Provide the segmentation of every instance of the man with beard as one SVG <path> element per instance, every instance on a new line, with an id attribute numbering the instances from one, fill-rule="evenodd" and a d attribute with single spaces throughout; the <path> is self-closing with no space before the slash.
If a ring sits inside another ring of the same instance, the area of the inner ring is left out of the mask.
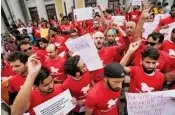
<path id="1" fill-rule="evenodd" d="M 67 49 L 64 43 L 66 40 L 65 38 L 59 35 L 58 36 L 57 29 L 58 28 L 52 27 L 54 28 L 49 28 L 49 36 L 51 37 L 50 42 L 50 43 L 54 44 L 57 48 L 58 52 L 58 54 L 66 50 L 67 50 Z"/>
<path id="2" fill-rule="evenodd" d="M 102 27 L 98 21 L 93 21 L 93 25 L 90 29 L 90 33 L 94 34 L 94 33 L 98 31 L 103 32 L 103 28 Z"/>
<path id="3" fill-rule="evenodd" d="M 157 49 L 153 48 L 146 48 L 142 53 L 142 63 L 141 61 L 142 66 L 132 66 L 126 67 L 126 64 L 129 58 L 134 51 L 138 48 L 140 44 L 139 42 L 131 43 L 129 49 L 125 55 L 122 59 L 120 63 L 123 66 L 126 73 L 129 74 L 129 75 L 131 79 L 130 83 L 129 92 L 133 93 L 148 92 L 157 91 L 161 91 L 163 87 L 164 79 L 165 79 L 163 74 L 158 70 L 156 69 L 156 65 L 158 61 L 159 55 L 159 53 Z"/>
<path id="4" fill-rule="evenodd" d="M 105 66 L 104 69 L 104 80 L 101 81 L 97 83 L 94 87 L 90 89 L 86 98 L 85 104 L 86 110 L 86 114 L 84 115 L 118 115 L 118 109 L 117 105 L 121 92 L 122 87 L 122 83 L 124 80 L 124 76 L 125 76 L 123 67 L 118 63 L 117 63 L 113 62 L 115 63 L 110 63 Z"/>
<path id="5" fill-rule="evenodd" d="M 141 13 L 138 9 L 137 11 L 138 8 L 137 5 L 134 5 L 133 7 L 133 11 L 132 11 L 128 13 L 129 21 L 132 21 L 136 23 L 136 25 L 140 17 Z"/>
<path id="6" fill-rule="evenodd" d="M 88 71 L 86 66 L 84 62 L 79 58 L 81 57 L 77 55 L 70 58 L 65 62 L 64 67 L 65 72 L 69 75 L 65 81 L 64 80 L 63 86 L 64 90 L 69 89 L 73 97 L 75 97 L 77 100 L 77 104 L 76 108 L 74 108 L 71 115 L 84 115 L 85 110 L 84 112 L 83 108 L 85 107 L 85 99 L 89 89 L 90 89 L 91 80 L 91 76 L 89 71 Z"/>
<path id="7" fill-rule="evenodd" d="M 14 100 L 16 97 L 19 91 L 24 83 L 26 79 L 26 77 L 28 73 L 27 66 L 26 64 L 28 59 L 28 55 L 25 54 L 21 52 L 14 52 L 10 54 L 7 59 L 8 62 L 12 68 L 12 70 L 17 74 L 13 76 L 8 80 L 8 84 L 9 98 L 9 104 L 12 105 Z"/>
<path id="8" fill-rule="evenodd" d="M 117 34 L 115 29 L 111 29 L 109 30 L 108 31 L 106 37 L 106 43 L 105 41 L 104 46 L 114 46 L 118 45 L 116 39 L 115 41 L 116 35 Z"/>
<path id="9" fill-rule="evenodd" d="M 58 51 L 56 46 L 53 44 L 49 44 L 46 49 L 47 53 L 48 59 L 45 60 L 45 62 L 44 66 L 47 67 L 47 68 L 50 72 L 53 78 L 54 78 L 58 81 L 57 82 L 63 83 L 64 81 L 67 77 L 64 71 L 64 64 L 66 60 L 58 55 Z"/>
<path id="10" fill-rule="evenodd" d="M 116 46 L 106 47 L 104 47 L 104 37 L 103 33 L 99 32 L 97 32 L 93 35 L 93 39 L 95 44 L 100 58 L 104 66 L 109 63 L 114 62 L 120 62 L 121 58 L 122 58 L 121 53 L 122 55 L 124 51 L 128 49 L 129 45 L 129 40 L 127 36 L 126 38 L 126 34 L 123 32 L 122 31 L 123 35 L 124 44 Z M 92 72 L 92 78 L 94 82 L 95 83 L 96 83 L 102 80 L 103 78 L 99 76 L 104 73 L 104 68 L 101 69 L 99 69 Z"/>
<path id="11" fill-rule="evenodd" d="M 25 82 L 23 86 L 15 100 L 12 109 L 12 115 L 22 115 L 26 111 L 28 110 L 30 114 L 31 115 L 36 115 L 34 112 L 33 108 L 41 104 L 58 95 L 64 91 L 62 85 L 59 84 L 55 85 L 54 86 L 54 81 L 51 76 L 49 71 L 45 68 L 41 67 L 41 64 L 36 55 L 31 55 L 33 56 L 29 57 L 27 65 L 28 67 L 28 74 Z M 76 101 L 74 97 L 72 100 L 73 105 L 74 104 L 76 104 Z M 32 90 L 32 87 L 35 87 L 35 90 Z"/>

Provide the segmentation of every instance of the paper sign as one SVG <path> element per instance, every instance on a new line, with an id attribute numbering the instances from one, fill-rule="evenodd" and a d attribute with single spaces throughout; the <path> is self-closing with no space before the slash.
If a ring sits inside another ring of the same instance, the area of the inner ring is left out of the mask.
<path id="1" fill-rule="evenodd" d="M 93 16 L 92 7 L 88 7 L 86 8 L 74 9 L 74 18 L 75 20 L 77 17 L 77 21 L 80 21 L 93 19 Z M 75 17 L 76 15 L 76 18 Z"/>
<path id="2" fill-rule="evenodd" d="M 146 39 L 147 39 L 148 35 L 152 33 L 156 28 L 158 25 L 158 23 L 152 22 L 145 22 L 143 28 L 143 32 L 142 36 Z"/>
<path id="3" fill-rule="evenodd" d="M 93 10 L 94 8 L 95 13 L 98 12 L 101 16 L 101 13 L 98 7 L 94 7 Z"/>
<path id="4" fill-rule="evenodd" d="M 117 24 L 117 25 L 122 26 L 124 26 L 125 18 L 125 16 L 112 16 L 113 23 L 114 22 L 118 23 Z"/>
<path id="5" fill-rule="evenodd" d="M 132 3 L 132 5 L 141 5 L 141 0 L 133 0 Z"/>
<path id="6" fill-rule="evenodd" d="M 72 54 L 79 54 L 81 58 L 84 62 L 89 70 L 90 71 L 91 71 L 103 68 L 103 65 L 99 56 L 95 45 L 93 39 L 92 41 L 92 36 L 91 38 L 90 34 L 86 34 L 86 35 L 80 37 L 76 39 L 69 41 L 65 43 L 68 49 L 74 53 Z"/>
<path id="7" fill-rule="evenodd" d="M 159 32 L 163 34 L 164 34 L 165 39 L 163 40 L 169 40 L 170 39 L 172 30 L 175 28 L 175 22 L 168 24 L 169 27 L 165 29 L 160 29 L 160 31 Z"/>
<path id="8" fill-rule="evenodd" d="M 71 101 L 72 97 L 69 90 L 67 90 L 65 91 L 57 96 L 56 96 L 53 98 L 41 104 L 34 108 L 33 109 L 36 114 L 37 115 L 65 115 L 70 112 L 74 107 L 75 109 L 75 105 L 73 105 Z"/>
<path id="9" fill-rule="evenodd" d="M 21 33 L 19 34 L 23 34 L 22 30 L 25 29 L 27 29 L 27 33 L 32 33 L 32 28 L 34 27 L 28 27 L 26 28 L 20 28 L 16 29 Z"/>
<path id="10" fill-rule="evenodd" d="M 41 28 L 40 31 L 41 37 L 45 38 L 49 35 L 48 34 L 49 29 L 47 28 L 45 29 Z"/>
<path id="11" fill-rule="evenodd" d="M 128 115 L 174 115 L 175 111 L 175 103 L 172 99 L 172 94 L 174 98 L 175 96 L 175 90 L 170 90 L 166 91 L 162 91 L 146 93 L 126 93 L 127 105 Z M 167 97 L 166 93 L 171 94 L 171 96 L 171 97 Z M 166 96 L 166 97 L 164 96 L 165 94 Z"/>

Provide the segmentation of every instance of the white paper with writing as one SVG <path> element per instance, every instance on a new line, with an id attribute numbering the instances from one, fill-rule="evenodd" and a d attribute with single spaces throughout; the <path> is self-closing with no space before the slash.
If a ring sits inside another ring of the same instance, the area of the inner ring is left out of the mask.
<path id="1" fill-rule="evenodd" d="M 132 3 L 132 5 L 141 5 L 141 0 L 133 0 Z"/>
<path id="2" fill-rule="evenodd" d="M 125 16 L 112 16 L 113 23 L 114 22 L 116 22 L 118 26 L 124 26 L 125 18 Z"/>
<path id="3" fill-rule="evenodd" d="M 128 115 L 174 115 L 175 111 L 175 103 L 172 99 L 171 97 L 174 97 L 175 99 L 175 90 L 170 90 L 166 91 L 161 91 L 146 93 L 126 93 L 127 105 Z M 170 97 L 167 95 L 165 94 L 171 94 Z"/>
<path id="4" fill-rule="evenodd" d="M 98 54 L 96 47 L 93 40 L 92 41 L 92 36 L 91 38 L 90 34 L 86 34 L 86 35 L 80 37 L 76 39 L 69 41 L 65 43 L 68 49 L 74 53 L 72 54 L 76 53 L 74 54 L 79 54 L 82 60 L 83 60 L 87 67 L 89 71 L 91 71 L 103 68 L 103 65 Z"/>
<path id="5" fill-rule="evenodd" d="M 75 105 L 73 105 L 71 101 L 72 97 L 69 90 L 67 90 L 65 91 L 57 96 L 56 96 L 53 98 L 41 104 L 34 108 L 32 109 L 35 111 L 36 115 L 65 115 L 70 112 L 74 107 L 75 109 Z"/>
<path id="6" fill-rule="evenodd" d="M 86 7 L 88 8 L 84 8 L 74 9 L 74 19 L 76 15 L 77 18 L 77 21 L 81 21 L 86 20 L 93 19 L 92 7 Z"/>
<path id="7" fill-rule="evenodd" d="M 32 28 L 34 27 L 26 27 L 28 28 L 23 27 L 25 28 L 20 28 L 16 29 L 21 33 L 19 34 L 23 34 L 22 30 L 25 29 L 27 29 L 27 33 L 32 33 Z"/>

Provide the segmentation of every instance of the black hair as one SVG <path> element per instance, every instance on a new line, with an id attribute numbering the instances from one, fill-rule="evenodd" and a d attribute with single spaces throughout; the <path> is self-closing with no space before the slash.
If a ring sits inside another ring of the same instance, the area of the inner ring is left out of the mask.
<path id="1" fill-rule="evenodd" d="M 78 33 L 76 29 L 73 29 L 69 31 L 70 35 L 72 33 Z"/>
<path id="2" fill-rule="evenodd" d="M 159 56 L 160 55 L 158 50 L 157 49 L 152 47 L 148 47 L 147 49 L 146 47 L 142 53 L 141 52 L 142 56 L 142 60 L 147 57 L 148 57 L 154 60 L 158 60 Z"/>
<path id="3" fill-rule="evenodd" d="M 21 63 L 26 64 L 27 60 L 28 62 L 28 58 L 29 56 L 28 55 L 24 53 L 19 51 L 15 51 L 15 52 L 10 53 L 8 57 L 7 58 L 7 62 L 15 62 L 16 60 L 20 60 Z"/>
<path id="4" fill-rule="evenodd" d="M 65 18 L 68 19 L 70 18 L 67 16 L 63 16 L 62 20 L 63 19 L 64 21 Z"/>
<path id="5" fill-rule="evenodd" d="M 31 39 L 30 38 L 28 35 L 26 35 L 22 37 L 25 38 L 23 39 L 27 38 Z"/>
<path id="6" fill-rule="evenodd" d="M 21 30 L 27 32 L 27 29 L 26 29 Z"/>
<path id="7" fill-rule="evenodd" d="M 161 2 L 158 2 L 157 5 L 161 5 Z"/>
<path id="8" fill-rule="evenodd" d="M 40 38 L 38 42 L 48 43 L 47 44 L 49 43 L 47 39 L 45 38 L 41 38 L 41 40 Z"/>
<path id="9" fill-rule="evenodd" d="M 106 13 L 112 14 L 111 13 L 113 12 L 112 9 L 106 9 Z"/>
<path id="10" fill-rule="evenodd" d="M 175 9 L 175 5 L 174 3 L 171 7 L 171 11 L 174 7 Z"/>
<path id="11" fill-rule="evenodd" d="M 151 37 L 152 37 L 153 41 L 154 40 L 160 39 L 158 41 L 158 43 L 162 43 L 164 40 L 164 35 L 160 33 L 154 32 L 150 34 L 149 33 L 148 38 Z"/>
<path id="12" fill-rule="evenodd" d="M 171 31 L 174 33 L 175 32 L 175 28 Z"/>
<path id="13" fill-rule="evenodd" d="M 167 6 L 168 4 L 169 3 L 165 3 L 164 6 Z"/>
<path id="14" fill-rule="evenodd" d="M 74 77 L 75 75 L 76 77 L 76 72 L 79 72 L 80 70 L 77 66 L 78 63 L 80 59 L 80 57 L 81 56 L 78 55 L 74 56 L 68 59 L 64 64 L 64 69 L 65 73 L 70 75 Z"/>
<path id="15" fill-rule="evenodd" d="M 35 80 L 34 83 L 35 86 L 39 86 L 40 84 L 41 82 L 42 84 L 44 80 L 49 77 L 50 73 L 48 69 L 44 67 L 41 67 L 41 68 L 38 74 L 37 75 Z"/>
<path id="16" fill-rule="evenodd" d="M 16 34 L 17 35 L 21 33 L 16 29 L 14 29 L 9 32 L 13 35 Z"/>
<path id="17" fill-rule="evenodd" d="M 24 45 L 25 45 L 29 44 L 31 47 L 31 43 L 28 42 L 24 40 L 23 40 L 19 43 L 18 48 L 19 46 L 19 50 L 21 50 L 21 46 Z"/>
<path id="18" fill-rule="evenodd" d="M 50 27 L 49 30 L 50 31 L 51 30 L 58 33 L 58 29 L 54 27 Z"/>
<path id="19" fill-rule="evenodd" d="M 101 16 L 100 17 L 99 12 L 96 12 L 95 16 L 96 18 L 96 16 L 100 18 Z"/>

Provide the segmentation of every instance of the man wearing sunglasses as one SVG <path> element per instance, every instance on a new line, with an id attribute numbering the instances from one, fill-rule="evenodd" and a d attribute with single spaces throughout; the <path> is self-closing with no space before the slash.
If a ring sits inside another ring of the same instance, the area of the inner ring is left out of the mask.
<path id="1" fill-rule="evenodd" d="M 64 90 L 69 89 L 73 97 L 75 97 L 77 100 L 77 104 L 76 108 L 74 108 L 71 115 L 84 115 L 85 111 L 85 99 L 88 92 L 90 88 L 91 82 L 91 77 L 90 73 L 87 68 L 85 64 L 81 59 L 80 56 L 77 55 L 70 58 L 65 62 L 64 66 L 64 70 L 68 76 L 66 80 L 64 81 L 63 86 Z"/>

